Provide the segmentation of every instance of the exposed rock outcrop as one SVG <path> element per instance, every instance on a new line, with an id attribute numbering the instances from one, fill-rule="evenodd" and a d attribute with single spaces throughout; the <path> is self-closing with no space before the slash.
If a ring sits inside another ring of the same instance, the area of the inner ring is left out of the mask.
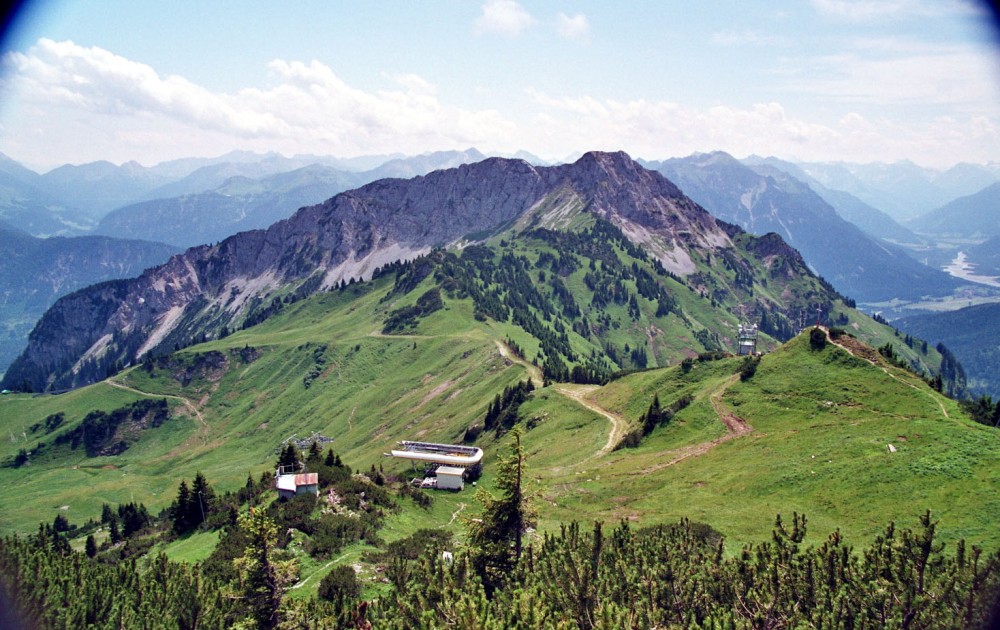
<path id="1" fill-rule="evenodd" d="M 9 369 L 3 384 L 18 387 L 26 383 L 36 390 L 78 386 L 104 377 L 109 368 L 136 361 L 145 353 L 174 347 L 240 324 L 276 290 L 297 286 L 305 293 L 333 286 L 349 278 L 368 278 L 381 265 L 425 253 L 434 247 L 475 239 L 512 225 L 531 212 L 543 213 L 558 200 L 573 200 L 580 212 L 591 212 L 612 222 L 674 272 L 682 276 L 694 271 L 691 251 L 730 247 L 738 228 L 717 221 L 659 173 L 648 170 L 620 153 L 588 153 L 573 164 L 539 168 L 520 160 L 493 158 L 407 180 L 386 179 L 340 194 L 319 205 L 306 207 L 267 229 L 239 233 L 216 245 L 192 248 L 138 278 L 84 289 L 57 302 L 34 328 L 27 349 Z"/>

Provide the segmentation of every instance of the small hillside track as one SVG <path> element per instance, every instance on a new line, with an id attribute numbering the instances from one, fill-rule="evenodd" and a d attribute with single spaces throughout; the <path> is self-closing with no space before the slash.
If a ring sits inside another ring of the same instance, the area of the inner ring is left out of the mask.
<path id="1" fill-rule="evenodd" d="M 512 362 L 523 366 L 528 372 L 533 385 L 537 388 L 541 388 L 544 384 L 544 382 L 540 368 L 534 364 L 530 363 L 514 354 L 512 350 L 503 342 L 496 340 L 495 343 L 502 357 Z"/>
<path id="2" fill-rule="evenodd" d="M 456 511 L 452 513 L 451 517 L 447 525 L 439 526 L 439 529 L 449 526 L 458 518 L 460 514 L 467 506 L 465 503 L 459 503 Z"/>
<path id="3" fill-rule="evenodd" d="M 368 336 L 373 337 L 391 339 L 429 339 L 434 338 L 436 336 L 419 334 L 412 334 L 394 333 L 388 334 L 376 329 L 370 332 Z"/>
<path id="4" fill-rule="evenodd" d="M 288 588 L 293 589 L 303 588 L 313 577 L 325 571 L 331 566 L 340 562 L 349 556 L 350 556 L 350 553 L 345 553 L 339 557 L 330 561 L 316 571 L 314 571 L 306 577 L 297 583 Z"/>
<path id="5" fill-rule="evenodd" d="M 722 401 L 722 397 L 729 388 L 739 380 L 739 375 L 735 374 L 726 380 L 720 388 L 710 394 L 710 401 L 715 412 L 720 420 L 727 428 L 728 433 L 725 439 L 730 439 L 750 433 L 753 429 L 744 419 L 737 416 L 728 409 Z"/>
<path id="6" fill-rule="evenodd" d="M 680 448 L 669 452 L 670 459 L 632 474 L 648 474 L 674 465 L 686 459 L 703 455 L 719 445 L 752 432 L 753 428 L 746 420 L 736 415 L 722 402 L 722 398 L 726 391 L 739 380 L 739 374 L 734 374 L 719 385 L 709 396 L 710 403 L 719 419 L 726 427 L 727 431 L 724 435 L 709 441 Z"/>
<path id="7" fill-rule="evenodd" d="M 710 395 L 710 402 L 719 419 L 727 428 L 726 434 L 709 441 L 664 452 L 669 456 L 668 460 L 633 474 L 647 474 L 673 465 L 688 458 L 702 455 L 722 443 L 751 433 L 754 429 L 746 420 L 733 413 L 721 400 L 726 390 L 739 380 L 738 374 L 725 380 Z M 595 385 L 582 385 L 560 384 L 554 388 L 559 393 L 575 401 L 582 406 L 608 419 L 612 426 L 607 442 L 599 451 L 577 464 L 578 465 L 595 457 L 610 453 L 628 432 L 629 424 L 626 419 L 586 399 L 586 395 L 600 387 Z"/>
<path id="8" fill-rule="evenodd" d="M 596 385 L 583 385 L 561 384 L 555 387 L 556 391 L 565 396 L 572 399 L 582 406 L 607 419 L 612 424 L 606 444 L 594 455 L 603 455 L 609 453 L 623 439 L 628 427 L 628 422 L 620 416 L 591 402 L 584 397 L 600 387 Z"/>
<path id="9" fill-rule="evenodd" d="M 848 335 L 841 335 L 837 340 L 831 337 L 827 328 L 821 327 L 831 344 L 835 345 L 851 355 L 862 359 L 881 369 L 889 377 L 907 386 L 932 398 L 937 404 L 946 419 L 950 417 L 943 403 L 929 391 L 921 388 L 891 372 L 884 362 L 883 358 L 878 351 Z"/>
<path id="10" fill-rule="evenodd" d="M 145 397 L 170 399 L 180 401 L 198 422 L 203 443 L 208 444 L 208 433 L 210 428 L 197 406 L 190 400 L 181 396 L 148 392 L 143 391 L 126 385 L 110 378 L 103 381 L 113 387 L 134 393 Z"/>

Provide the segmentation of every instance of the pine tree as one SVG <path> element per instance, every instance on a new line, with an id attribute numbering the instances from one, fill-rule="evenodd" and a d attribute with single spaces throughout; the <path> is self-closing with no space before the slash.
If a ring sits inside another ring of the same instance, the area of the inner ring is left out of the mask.
<path id="1" fill-rule="evenodd" d="M 207 517 L 213 511 L 215 502 L 215 495 L 213 490 L 202 473 L 198 472 L 193 482 L 191 491 L 188 517 L 191 529 L 198 527 Z"/>
<path id="2" fill-rule="evenodd" d="M 318 464 L 322 459 L 322 455 L 318 440 L 314 440 L 311 444 L 308 453 L 307 459 L 307 463 L 312 464 Z"/>
<path id="3" fill-rule="evenodd" d="M 122 524 L 122 533 L 123 537 L 128 538 L 148 525 L 150 520 L 148 511 L 144 505 L 131 502 L 130 503 L 119 505 L 118 510 L 118 517 Z"/>
<path id="4" fill-rule="evenodd" d="M 85 553 L 88 558 L 94 558 L 97 554 L 97 549 L 96 540 L 92 534 L 87 536 L 85 546 Z"/>
<path id="5" fill-rule="evenodd" d="M 481 488 L 477 491 L 476 498 L 484 506 L 479 521 L 470 521 L 469 541 L 473 551 L 473 563 L 488 591 L 497 588 L 518 563 L 523 552 L 523 535 L 535 522 L 535 515 L 523 485 L 525 470 L 524 455 L 521 444 L 521 428 L 515 427 L 512 432 L 510 456 L 498 456 L 495 486 L 501 492 L 498 498 Z"/>
<path id="6" fill-rule="evenodd" d="M 249 543 L 245 548 L 243 556 L 235 561 L 239 572 L 240 589 L 247 612 L 259 628 L 268 629 L 279 626 L 283 586 L 279 578 L 279 571 L 282 567 L 272 558 L 273 552 L 277 545 L 277 524 L 260 510 L 252 510 L 247 514 L 239 516 L 239 526 L 249 538 Z"/>
<path id="7" fill-rule="evenodd" d="M 299 470 L 300 466 L 300 458 L 298 450 L 293 443 L 289 442 L 279 456 L 278 465 L 279 468 L 285 470 Z"/>
<path id="8" fill-rule="evenodd" d="M 63 514 L 57 514 L 54 520 L 53 525 L 53 529 L 57 532 L 64 532 L 69 531 L 70 525 L 67 517 Z"/>
<path id="9" fill-rule="evenodd" d="M 658 394 L 654 394 L 654 398 L 646 413 L 640 418 L 642 425 L 642 429 L 643 435 L 649 435 L 660 421 L 661 415 L 661 406 L 658 398 Z"/>
<path id="10" fill-rule="evenodd" d="M 195 524 L 191 521 L 192 501 L 191 494 L 186 482 L 183 479 L 179 485 L 177 498 L 171 508 L 171 518 L 173 525 L 173 531 L 178 534 L 183 534 L 191 530 Z M 194 506 L 196 510 L 198 506 Z"/>

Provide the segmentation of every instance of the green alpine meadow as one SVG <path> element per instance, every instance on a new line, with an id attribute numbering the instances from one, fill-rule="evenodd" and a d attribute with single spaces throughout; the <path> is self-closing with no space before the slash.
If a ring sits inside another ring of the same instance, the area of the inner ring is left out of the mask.
<path id="1" fill-rule="evenodd" d="M 480 0 L 437 2 L 181 2 L 18 0 L 0 12 L 0 630 L 1000 630 L 1000 277 L 1000 10 L 980 0 L 817 0 L 779 3 Z"/>
<path id="2" fill-rule="evenodd" d="M 0 398 L 0 484 L 12 490 L 0 496 L 1 564 L 9 576 L 3 594 L 22 618 L 43 627 L 130 627 L 156 617 L 164 627 L 423 627 L 532 628 L 884 626 L 985 627 L 1000 584 L 999 433 L 948 395 L 962 388 L 946 355 L 863 314 L 805 266 L 781 240 L 732 231 L 733 249 L 700 253 L 685 276 L 672 272 L 608 220 L 565 204 L 554 210 L 546 206 L 481 239 L 379 267 L 367 281 L 342 281 L 307 294 L 291 285 L 224 330 L 153 352 L 91 384 L 62 393 L 9 393 Z M 483 460 L 459 492 L 419 489 L 425 464 L 389 456 L 404 441 L 482 448 Z M 317 491 L 279 500 L 275 472 L 316 473 Z M 736 355 L 739 328 L 754 313 L 755 353 Z M 112 594 L 98 587 L 111 579 L 131 586 Z"/>

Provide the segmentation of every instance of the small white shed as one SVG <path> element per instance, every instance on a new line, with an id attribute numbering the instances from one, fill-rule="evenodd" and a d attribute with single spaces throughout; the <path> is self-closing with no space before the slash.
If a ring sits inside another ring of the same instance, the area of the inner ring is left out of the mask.
<path id="1" fill-rule="evenodd" d="M 436 471 L 437 479 L 436 489 L 453 490 L 460 490 L 464 488 L 464 482 L 463 478 L 464 468 L 448 466 L 439 466 Z"/>
<path id="2" fill-rule="evenodd" d="M 301 474 L 278 475 L 276 479 L 276 486 L 279 498 L 284 499 L 289 499 L 298 494 L 310 493 L 318 496 L 318 473 L 305 473 Z"/>

